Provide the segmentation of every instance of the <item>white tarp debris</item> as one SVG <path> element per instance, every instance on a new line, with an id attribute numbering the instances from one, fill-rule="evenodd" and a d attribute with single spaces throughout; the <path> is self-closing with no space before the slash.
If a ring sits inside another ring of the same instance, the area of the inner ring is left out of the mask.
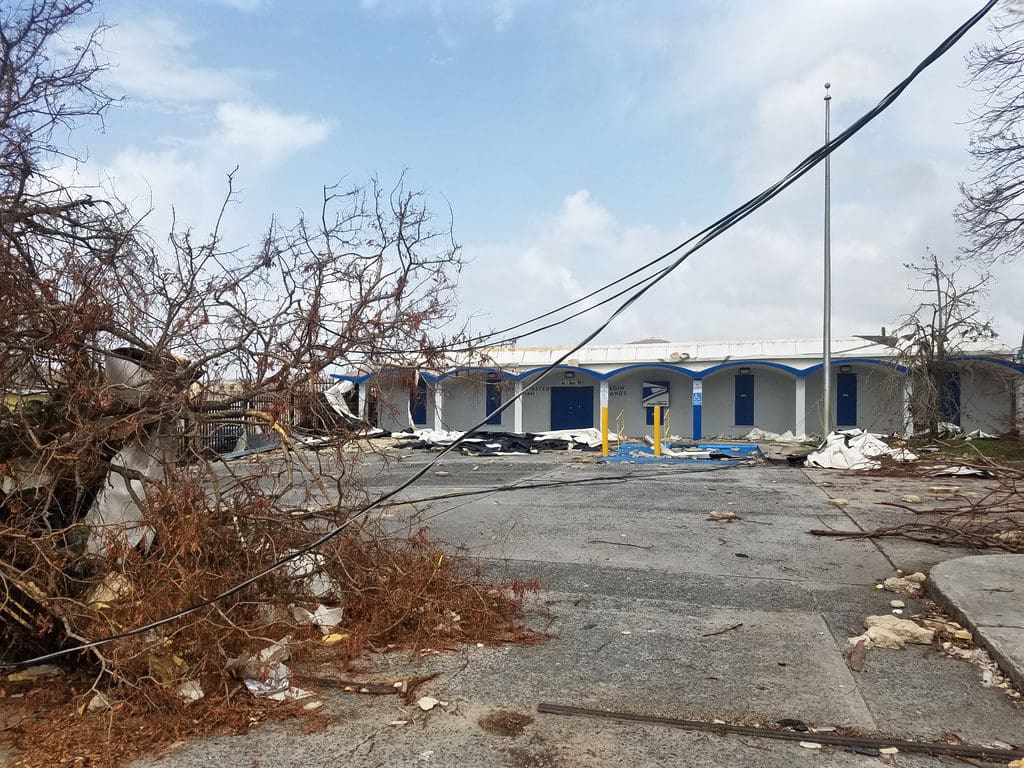
<path id="1" fill-rule="evenodd" d="M 411 432 L 392 432 L 391 437 L 397 439 L 407 439 L 411 437 L 423 442 L 439 446 L 448 446 L 463 436 L 465 432 L 457 431 L 434 430 L 429 429 L 414 430 Z"/>
<path id="2" fill-rule="evenodd" d="M 940 422 L 937 426 L 937 433 L 940 438 L 958 437 L 963 434 L 962 428 L 958 425 L 948 422 Z"/>
<path id="3" fill-rule="evenodd" d="M 557 430 L 533 433 L 536 439 L 545 440 L 565 440 L 578 445 L 584 445 L 593 449 L 601 447 L 602 443 L 602 436 L 600 430 L 593 428 L 585 428 L 581 429 Z M 609 441 L 615 442 L 619 441 L 618 435 L 609 432 Z"/>
<path id="4" fill-rule="evenodd" d="M 994 476 L 992 472 L 981 468 L 960 465 L 956 466 L 943 467 L 926 475 L 929 477 L 960 477 L 960 476 L 989 478 Z"/>
<path id="5" fill-rule="evenodd" d="M 355 384 L 347 380 L 340 380 L 322 392 L 328 404 L 340 414 L 351 419 L 357 419 L 356 415 L 352 413 L 343 395 L 351 393 L 355 388 Z"/>
<path id="6" fill-rule="evenodd" d="M 338 598 L 342 592 L 340 585 L 324 571 L 326 560 L 322 554 L 307 552 L 288 562 L 285 567 L 290 578 L 305 580 L 307 588 L 312 595 L 319 599 Z"/>
<path id="7" fill-rule="evenodd" d="M 819 448 L 807 457 L 806 465 L 810 467 L 851 470 L 870 470 L 879 468 L 881 464 L 879 457 L 886 456 L 902 462 L 916 461 L 917 456 L 905 449 L 895 450 L 882 441 L 878 435 L 855 428 L 853 429 L 831 432 Z"/>
<path id="8" fill-rule="evenodd" d="M 997 436 L 983 431 L 979 429 L 977 429 L 964 435 L 965 440 L 969 441 L 976 439 L 997 439 Z"/>
<path id="9" fill-rule="evenodd" d="M 165 467 L 173 455 L 173 440 L 158 432 L 147 436 L 139 443 L 130 445 L 119 451 L 111 461 L 112 468 L 84 520 L 89 529 L 87 551 L 94 556 L 105 555 L 113 540 L 129 550 L 141 544 L 148 547 L 153 535 L 152 529 L 142 521 L 142 513 L 137 502 L 146 499 L 145 485 L 139 476 L 150 482 L 165 480 Z M 135 477 L 128 479 L 115 468 L 122 468 Z"/>
<path id="10" fill-rule="evenodd" d="M 740 439 L 752 442 L 796 443 L 800 443 L 804 442 L 808 439 L 806 435 L 795 435 L 790 429 L 780 434 L 768 431 L 755 427 Z"/>

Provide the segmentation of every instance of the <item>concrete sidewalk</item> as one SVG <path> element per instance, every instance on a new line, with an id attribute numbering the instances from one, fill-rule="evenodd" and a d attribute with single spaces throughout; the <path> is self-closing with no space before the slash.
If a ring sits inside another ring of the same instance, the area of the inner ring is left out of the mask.
<path id="1" fill-rule="evenodd" d="M 979 643 L 984 646 L 1003 671 L 1020 689 L 1024 689 L 1024 555 L 1000 554 L 962 557 L 942 562 L 931 569 L 929 577 L 929 590 L 933 598 L 959 622 L 970 629 Z"/>

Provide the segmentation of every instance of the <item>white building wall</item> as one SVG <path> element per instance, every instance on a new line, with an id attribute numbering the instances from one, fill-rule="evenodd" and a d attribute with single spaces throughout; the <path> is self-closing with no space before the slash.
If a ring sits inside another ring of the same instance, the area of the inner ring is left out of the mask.
<path id="1" fill-rule="evenodd" d="M 795 377 L 783 371 L 762 366 L 750 365 L 750 374 L 754 376 L 754 426 L 767 431 L 782 432 L 795 429 Z M 712 374 L 704 379 L 702 432 L 705 439 L 717 436 L 738 437 L 750 432 L 752 425 L 735 425 L 735 378 L 739 371 L 739 367 L 731 367 Z"/>
<path id="2" fill-rule="evenodd" d="M 377 426 L 388 431 L 401 431 L 411 427 L 421 428 L 425 426 L 434 429 L 434 412 L 433 383 L 427 383 L 426 423 L 411 424 L 410 391 L 408 381 L 398 377 L 380 376 L 371 383 L 376 391 L 377 419 Z"/>
<path id="3" fill-rule="evenodd" d="M 852 368 L 857 377 L 857 422 L 856 426 L 867 431 L 885 434 L 902 434 L 904 430 L 904 415 L 903 388 L 906 376 L 888 367 L 866 364 L 853 364 Z"/>
<path id="4" fill-rule="evenodd" d="M 993 364 L 974 363 L 961 369 L 961 426 L 967 433 L 978 429 L 993 434 L 999 435 L 1012 431 L 1012 400 L 1013 374 L 1011 369 Z"/>
<path id="5" fill-rule="evenodd" d="M 466 372 L 445 378 L 440 383 L 443 390 L 443 429 L 464 431 L 478 424 L 487 415 L 487 374 L 479 372 Z M 513 431 L 513 408 L 510 407 L 501 413 L 501 423 L 481 426 L 480 431 Z M 503 377 L 500 381 L 503 403 L 508 401 L 513 396 L 513 383 Z"/>
<path id="6" fill-rule="evenodd" d="M 618 375 L 609 380 L 609 430 L 615 432 L 624 421 L 624 434 L 633 437 L 653 434 L 653 427 L 646 424 L 646 410 L 642 404 L 642 386 L 644 382 L 669 381 L 669 409 L 662 409 L 663 435 L 692 437 L 692 379 L 683 373 L 657 368 L 632 370 Z"/>

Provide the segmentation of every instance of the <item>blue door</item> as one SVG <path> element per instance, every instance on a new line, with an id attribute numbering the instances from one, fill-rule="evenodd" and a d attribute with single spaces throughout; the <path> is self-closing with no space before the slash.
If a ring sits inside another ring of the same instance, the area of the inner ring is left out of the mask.
<path id="1" fill-rule="evenodd" d="M 551 387 L 551 430 L 590 428 L 594 426 L 594 388 L 590 386 Z"/>
<path id="2" fill-rule="evenodd" d="M 426 406 L 427 398 L 427 385 L 425 380 L 418 375 L 416 386 L 410 396 L 410 408 L 412 415 L 413 425 L 427 424 Z"/>
<path id="3" fill-rule="evenodd" d="M 961 421 L 961 383 L 960 374 L 954 370 L 945 374 L 942 379 L 940 391 L 940 421 L 960 425 Z"/>
<path id="4" fill-rule="evenodd" d="M 754 374 L 736 374 L 735 379 L 735 426 L 754 426 Z"/>
<path id="5" fill-rule="evenodd" d="M 485 414 L 490 414 L 502 406 L 501 381 L 497 376 L 489 376 L 486 383 Z M 485 421 L 489 425 L 501 425 L 502 413 L 496 413 Z"/>
<path id="6" fill-rule="evenodd" d="M 857 420 L 857 385 L 855 373 L 838 373 L 836 380 L 836 426 L 856 426 Z"/>

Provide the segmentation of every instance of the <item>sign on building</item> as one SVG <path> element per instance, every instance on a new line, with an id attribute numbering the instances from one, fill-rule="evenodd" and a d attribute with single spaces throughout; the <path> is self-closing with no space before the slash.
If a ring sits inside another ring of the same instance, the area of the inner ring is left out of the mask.
<path id="1" fill-rule="evenodd" d="M 652 407 L 656 406 L 669 407 L 669 386 L 663 383 L 645 382 L 642 385 L 642 405 L 645 407 Z"/>

